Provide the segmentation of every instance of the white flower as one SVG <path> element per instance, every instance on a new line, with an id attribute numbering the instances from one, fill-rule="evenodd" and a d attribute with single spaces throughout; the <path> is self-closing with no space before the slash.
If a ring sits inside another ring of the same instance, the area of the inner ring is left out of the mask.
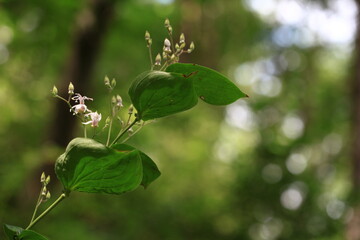
<path id="1" fill-rule="evenodd" d="M 84 115 L 86 116 L 84 117 L 89 117 L 90 115 L 91 121 L 86 122 L 82 123 L 86 125 L 88 124 L 91 124 L 91 127 L 98 127 L 98 123 L 99 123 L 102 117 L 100 113 L 99 115 L 97 112 L 92 112 Z"/>
<path id="2" fill-rule="evenodd" d="M 84 113 L 89 110 L 85 104 L 85 100 L 90 100 L 92 101 L 94 99 L 84 96 L 82 96 L 78 93 L 77 92 L 73 98 L 72 96 L 72 100 L 75 100 L 76 104 L 77 102 L 78 104 L 73 106 L 70 110 L 71 112 L 72 110 L 74 111 L 74 115 L 80 113 Z"/>

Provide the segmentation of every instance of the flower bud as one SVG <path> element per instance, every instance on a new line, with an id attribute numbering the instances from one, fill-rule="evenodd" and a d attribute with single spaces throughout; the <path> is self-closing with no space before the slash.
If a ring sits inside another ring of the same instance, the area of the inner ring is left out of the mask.
<path id="1" fill-rule="evenodd" d="M 180 44 L 185 43 L 185 37 L 184 33 L 181 33 L 180 38 L 179 44 L 182 45 Z"/>
<path id="2" fill-rule="evenodd" d="M 48 175 L 45 181 L 45 185 L 48 185 L 50 182 L 50 175 Z"/>
<path id="3" fill-rule="evenodd" d="M 46 186 L 44 186 L 41 193 L 41 196 L 45 197 L 47 193 L 47 190 Z"/>
<path id="4" fill-rule="evenodd" d="M 172 33 L 173 30 L 172 26 L 169 26 L 167 29 L 169 33 Z"/>
<path id="5" fill-rule="evenodd" d="M 147 30 L 145 33 L 145 40 L 148 41 L 151 37 L 150 38 L 150 34 Z"/>
<path id="6" fill-rule="evenodd" d="M 45 200 L 49 200 L 51 197 L 51 195 L 49 191 L 46 193 L 46 197 Z"/>
<path id="7" fill-rule="evenodd" d="M 105 86 L 109 87 L 110 88 L 111 88 L 110 81 L 108 77 L 109 76 L 105 76 L 104 81 Z"/>
<path id="8" fill-rule="evenodd" d="M 53 96 L 57 96 L 58 94 L 58 90 L 54 84 L 52 91 L 51 91 L 53 95 Z"/>
<path id="9" fill-rule="evenodd" d="M 190 46 L 188 50 L 188 53 L 191 53 L 195 48 L 194 42 L 191 42 Z"/>
<path id="10" fill-rule="evenodd" d="M 116 80 L 113 78 L 111 82 L 111 86 L 113 89 L 116 85 Z"/>
<path id="11" fill-rule="evenodd" d="M 165 38 L 164 43 L 165 48 L 166 47 L 170 47 L 171 45 L 171 41 L 170 43 L 169 39 Z"/>
<path id="12" fill-rule="evenodd" d="M 70 81 L 68 88 L 68 93 L 69 95 L 73 95 L 74 93 L 74 86 Z"/>
<path id="13" fill-rule="evenodd" d="M 40 182 L 43 183 L 45 182 L 46 178 L 44 171 L 43 173 L 42 171 L 41 178 Z"/>
<path id="14" fill-rule="evenodd" d="M 167 60 L 167 53 L 165 51 L 161 54 L 164 56 L 162 56 L 165 61 Z"/>
<path id="15" fill-rule="evenodd" d="M 119 95 L 117 95 L 116 98 L 116 106 L 120 108 L 121 107 L 123 107 L 122 100 L 121 96 Z"/>
<path id="16" fill-rule="evenodd" d="M 168 18 L 166 18 L 164 24 L 164 25 L 167 29 L 170 25 L 170 22 Z"/>
<path id="17" fill-rule="evenodd" d="M 161 57 L 160 53 L 158 53 L 155 59 L 155 64 L 156 66 L 160 66 L 161 64 Z"/>
<path id="18" fill-rule="evenodd" d="M 116 103 L 116 97 L 114 95 L 111 100 L 111 102 L 114 106 Z"/>
<path id="19" fill-rule="evenodd" d="M 175 44 L 175 49 L 178 50 L 180 49 L 180 47 L 178 43 Z"/>

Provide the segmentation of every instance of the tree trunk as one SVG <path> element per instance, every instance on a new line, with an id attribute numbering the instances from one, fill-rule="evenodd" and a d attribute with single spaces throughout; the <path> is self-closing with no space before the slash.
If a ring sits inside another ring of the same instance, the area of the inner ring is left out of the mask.
<path id="1" fill-rule="evenodd" d="M 351 110 L 352 116 L 351 123 L 352 143 L 351 147 L 352 155 L 352 167 L 353 165 L 352 180 L 353 185 L 352 196 L 353 204 L 352 206 L 354 210 L 351 218 L 348 223 L 347 228 L 346 235 L 346 239 L 351 240 L 360 240 L 360 197 L 360 131 L 360 17 L 358 13 L 357 20 L 357 29 L 355 43 L 353 73 L 350 86 L 351 88 L 351 102 L 352 106 Z M 360 0 L 356 0 L 357 8 L 360 9 Z"/>

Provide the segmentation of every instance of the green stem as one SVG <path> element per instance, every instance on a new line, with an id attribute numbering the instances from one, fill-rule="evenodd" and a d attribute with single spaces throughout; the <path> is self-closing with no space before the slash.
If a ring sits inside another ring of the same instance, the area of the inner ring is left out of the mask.
<path id="1" fill-rule="evenodd" d="M 111 133 L 112 127 L 113 119 L 111 119 L 110 122 L 109 126 L 107 139 L 106 146 L 108 146 L 110 142 Z"/>
<path id="2" fill-rule="evenodd" d="M 138 132 L 142 129 L 141 128 L 145 125 L 145 122 L 143 122 L 139 128 L 134 131 L 136 132 L 133 133 L 122 141 L 122 142 L 126 142 L 128 140 Z"/>
<path id="3" fill-rule="evenodd" d="M 86 125 L 84 125 L 84 138 L 87 138 L 87 134 Z"/>
<path id="4" fill-rule="evenodd" d="M 153 64 L 152 53 L 151 49 L 151 45 L 148 46 L 149 51 L 149 55 L 151 67 L 151 70 L 153 70 L 154 65 Z"/>
<path id="5" fill-rule="evenodd" d="M 42 188 L 39 195 L 36 205 L 36 206 L 33 213 L 30 223 L 34 220 L 35 217 L 39 206 L 40 206 L 42 194 Z"/>
<path id="6" fill-rule="evenodd" d="M 27 230 L 34 226 L 35 224 L 45 216 L 55 207 L 66 197 L 66 194 L 64 193 L 62 193 L 57 200 L 56 200 L 41 214 L 34 220 L 32 221 L 31 222 L 26 229 Z"/>
<path id="7" fill-rule="evenodd" d="M 138 120 L 137 118 L 122 132 L 120 132 L 113 142 L 110 144 L 110 147 L 114 144 L 128 131 Z"/>

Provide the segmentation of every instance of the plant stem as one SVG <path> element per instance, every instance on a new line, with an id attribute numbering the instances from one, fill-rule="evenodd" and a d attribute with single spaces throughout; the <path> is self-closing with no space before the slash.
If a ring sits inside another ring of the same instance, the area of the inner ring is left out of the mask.
<path id="1" fill-rule="evenodd" d="M 148 50 L 149 48 L 149 53 L 151 68 L 152 71 L 154 66 L 153 64 L 152 53 L 151 49 L 151 45 L 149 45 Z"/>
<path id="2" fill-rule="evenodd" d="M 138 120 L 137 117 L 124 131 L 120 132 L 113 142 L 110 144 L 110 147 L 114 144 L 128 131 Z"/>
<path id="3" fill-rule="evenodd" d="M 86 125 L 84 125 L 84 138 L 87 138 L 87 134 Z"/>
<path id="4" fill-rule="evenodd" d="M 39 194 L 38 200 L 37 201 L 36 206 L 33 213 L 30 223 L 34 220 L 35 217 L 39 206 L 40 206 L 42 194 L 42 189 L 44 188 L 42 188 Z"/>
<path id="5" fill-rule="evenodd" d="M 111 118 L 109 126 L 107 139 L 106 146 L 108 146 L 110 141 L 111 133 L 112 128 L 113 118 Z"/>
<path id="6" fill-rule="evenodd" d="M 145 122 L 143 122 L 139 128 L 135 130 L 136 131 L 122 141 L 123 142 L 125 142 L 133 136 L 138 132 L 142 129 L 141 128 L 145 125 Z"/>
<path id="7" fill-rule="evenodd" d="M 64 193 L 62 193 L 57 200 L 56 200 L 41 214 L 34 220 L 32 221 L 31 222 L 26 229 L 27 230 L 34 226 L 35 224 L 45 216 L 55 207 L 66 197 L 66 194 Z"/>

